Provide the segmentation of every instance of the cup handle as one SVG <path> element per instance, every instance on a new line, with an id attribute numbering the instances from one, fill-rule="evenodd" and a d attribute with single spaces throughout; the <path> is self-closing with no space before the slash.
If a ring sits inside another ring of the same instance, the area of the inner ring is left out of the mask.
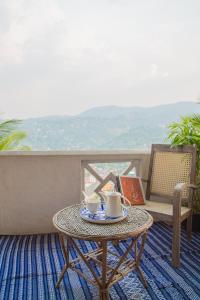
<path id="1" fill-rule="evenodd" d="M 85 209 L 87 207 L 85 199 L 81 201 L 81 206 L 82 204 Z"/>
<path id="2" fill-rule="evenodd" d="M 129 209 L 131 206 L 131 204 L 129 200 L 123 195 L 120 196 L 125 200 L 125 202 L 129 203 L 128 204 Z M 123 208 L 127 208 L 127 205 L 125 205 L 121 203 L 121 204 Z"/>

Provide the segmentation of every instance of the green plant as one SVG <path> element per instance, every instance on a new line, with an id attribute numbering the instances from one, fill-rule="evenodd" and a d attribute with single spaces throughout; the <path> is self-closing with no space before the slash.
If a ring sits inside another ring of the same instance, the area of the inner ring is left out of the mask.
<path id="1" fill-rule="evenodd" d="M 30 150 L 30 147 L 22 145 L 21 143 L 26 137 L 26 133 L 23 131 L 16 130 L 16 128 L 20 122 L 21 121 L 17 120 L 11 119 L 12 120 L 0 121 L 0 151 L 11 150 Z"/>
<path id="2" fill-rule="evenodd" d="M 196 182 L 198 186 L 198 189 L 196 194 L 196 198 L 194 210 L 200 212 L 200 114 L 194 114 L 191 116 L 185 116 L 181 117 L 180 121 L 171 123 L 168 127 L 169 131 L 168 135 L 168 139 L 170 142 L 172 146 L 185 145 L 196 145 L 197 149 L 196 173 Z"/>

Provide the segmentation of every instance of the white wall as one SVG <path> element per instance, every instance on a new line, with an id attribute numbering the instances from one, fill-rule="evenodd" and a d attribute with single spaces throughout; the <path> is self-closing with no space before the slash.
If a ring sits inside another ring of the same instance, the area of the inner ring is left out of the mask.
<path id="1" fill-rule="evenodd" d="M 146 177 L 146 173 L 148 168 L 149 154 L 145 153 L 129 152 L 36 152 L 0 152 L 0 234 L 15 234 L 38 233 L 43 233 L 55 231 L 52 222 L 53 215 L 59 210 L 67 206 L 80 202 L 81 184 L 81 161 L 86 160 L 98 160 L 103 161 L 107 160 L 138 159 L 142 161 L 141 171 L 143 176 Z"/>

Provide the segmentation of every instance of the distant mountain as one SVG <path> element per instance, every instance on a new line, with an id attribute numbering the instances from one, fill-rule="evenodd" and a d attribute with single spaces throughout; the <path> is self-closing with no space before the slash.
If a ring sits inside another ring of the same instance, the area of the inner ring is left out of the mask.
<path id="1" fill-rule="evenodd" d="M 130 117 L 132 116 L 138 112 L 139 112 L 144 109 L 140 107 L 128 107 L 110 106 L 105 106 L 101 107 L 98 107 L 92 108 L 80 114 L 79 117 L 93 117 L 98 115 L 98 117 L 105 118 L 114 118 L 122 116 L 125 117 Z"/>
<path id="2" fill-rule="evenodd" d="M 168 124 L 179 119 L 181 115 L 186 115 L 194 113 L 200 113 L 200 105 L 192 102 L 180 102 L 178 103 L 145 108 L 139 107 L 129 107 L 107 106 L 93 108 L 75 116 L 52 116 L 40 118 L 27 119 L 22 122 L 20 128 L 26 131 L 28 135 L 26 144 L 31 146 L 33 150 L 74 150 L 117 149 L 144 149 L 149 148 L 152 143 L 164 142 L 166 137 Z"/>

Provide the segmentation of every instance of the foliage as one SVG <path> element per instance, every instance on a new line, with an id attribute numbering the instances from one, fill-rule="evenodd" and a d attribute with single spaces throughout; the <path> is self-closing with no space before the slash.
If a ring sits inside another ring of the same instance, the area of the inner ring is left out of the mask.
<path id="1" fill-rule="evenodd" d="M 1 121 L 0 122 L 0 151 L 11 150 L 30 150 L 30 148 L 21 144 L 22 140 L 26 137 L 26 133 L 23 131 L 16 130 L 16 128 L 20 122 L 21 121 L 17 120 L 11 119 L 13 120 Z"/>
<path id="2" fill-rule="evenodd" d="M 197 149 L 196 173 L 196 174 L 198 189 L 196 197 L 197 195 L 197 200 L 195 204 L 195 210 L 200 212 L 200 114 L 192 114 L 194 115 L 181 117 L 180 121 L 171 123 L 168 127 L 169 129 L 168 138 L 173 146 L 184 145 L 196 145 Z"/>

